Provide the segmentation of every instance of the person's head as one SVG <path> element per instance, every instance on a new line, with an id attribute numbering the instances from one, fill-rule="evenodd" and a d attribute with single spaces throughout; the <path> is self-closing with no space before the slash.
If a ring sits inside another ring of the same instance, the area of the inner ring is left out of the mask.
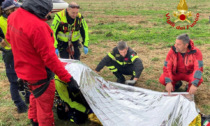
<path id="1" fill-rule="evenodd" d="M 8 16 L 18 8 L 21 6 L 17 3 L 13 1 L 15 0 L 4 0 L 6 1 L 2 2 L 2 9 L 3 13 L 7 15 Z"/>
<path id="2" fill-rule="evenodd" d="M 52 0 L 24 0 L 22 5 L 21 7 L 26 10 L 33 14 L 42 19 L 47 19 L 45 18 L 49 15 L 53 8 L 53 4 Z"/>
<path id="3" fill-rule="evenodd" d="M 121 56 L 124 57 L 126 56 L 128 49 L 127 43 L 123 41 L 119 41 L 121 42 L 118 42 L 117 48 Z"/>
<path id="4" fill-rule="evenodd" d="M 80 7 L 76 2 L 72 2 L 70 3 L 69 4 L 69 5 L 67 9 L 67 12 L 69 16 L 73 19 L 75 19 L 78 14 Z"/>
<path id="5" fill-rule="evenodd" d="M 183 34 L 179 35 L 176 39 L 175 45 L 176 51 L 176 52 L 185 53 L 186 53 L 190 42 L 190 39 L 188 35 L 186 34 Z"/>

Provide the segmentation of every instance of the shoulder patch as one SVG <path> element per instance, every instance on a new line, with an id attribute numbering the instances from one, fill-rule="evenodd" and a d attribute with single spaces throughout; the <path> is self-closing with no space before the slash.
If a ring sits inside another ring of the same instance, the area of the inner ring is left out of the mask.
<path id="1" fill-rule="evenodd" d="M 133 54 L 129 57 L 132 58 L 136 55 L 134 54 Z"/>

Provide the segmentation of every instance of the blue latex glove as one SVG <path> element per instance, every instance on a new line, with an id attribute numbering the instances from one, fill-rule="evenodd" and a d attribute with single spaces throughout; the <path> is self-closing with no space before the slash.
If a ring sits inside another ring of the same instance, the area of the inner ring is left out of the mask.
<path id="1" fill-rule="evenodd" d="M 84 48 L 84 53 L 87 54 L 88 52 L 88 47 L 85 47 L 84 45 L 83 50 Z"/>
<path id="2" fill-rule="evenodd" d="M 55 52 L 58 57 L 59 52 L 60 51 L 56 48 Z"/>

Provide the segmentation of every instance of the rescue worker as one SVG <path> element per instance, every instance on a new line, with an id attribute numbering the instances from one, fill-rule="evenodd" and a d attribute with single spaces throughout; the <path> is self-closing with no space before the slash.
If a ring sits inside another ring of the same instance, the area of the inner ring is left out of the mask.
<path id="1" fill-rule="evenodd" d="M 128 47 L 126 42 L 122 41 L 119 41 L 117 47 L 114 48 L 113 51 L 108 53 L 108 55 L 103 58 L 96 68 L 95 71 L 98 72 L 105 66 L 107 66 L 110 70 L 117 78 L 117 82 L 119 83 L 123 83 L 131 85 L 134 85 L 140 76 L 144 68 L 142 62 L 137 55 L 137 53 L 133 51 L 130 47 Z M 125 81 L 125 76 L 124 78 L 123 74 L 128 75 L 132 75 L 131 79 Z"/>
<path id="2" fill-rule="evenodd" d="M 55 41 L 54 45 L 56 49 L 56 55 L 59 52 L 60 57 L 63 58 L 70 59 L 68 58 L 80 60 L 80 56 L 81 54 L 79 48 L 81 46 L 79 40 L 79 39 L 81 36 L 83 40 L 82 44 L 83 44 L 84 53 L 87 54 L 88 52 L 88 45 L 89 41 L 88 32 L 88 27 L 84 18 L 79 11 L 80 7 L 77 3 L 73 2 L 71 2 L 68 7 L 68 8 L 61 11 L 56 14 L 52 23 L 52 25 L 51 27 L 54 32 L 54 35 Z"/>
<path id="3" fill-rule="evenodd" d="M 194 42 L 189 38 L 188 34 L 181 34 L 176 38 L 175 45 L 171 47 L 171 48 L 168 53 L 166 59 L 164 63 L 163 72 L 159 79 L 160 83 L 166 86 L 166 90 L 169 94 L 173 91 L 176 90 L 181 87 L 182 83 L 181 81 L 187 81 L 188 83 L 186 89 L 189 93 L 190 94 L 195 94 L 199 85 L 203 82 L 202 76 L 203 68 L 203 61 L 202 54 L 200 50 L 194 46 Z"/>
<path id="4" fill-rule="evenodd" d="M 28 91 L 27 90 L 25 94 L 24 92 L 25 98 L 25 103 L 22 99 L 19 93 L 19 88 L 17 80 L 18 78 L 15 71 L 14 66 L 14 62 L 11 46 L 7 41 L 5 38 L 6 33 L 7 29 L 7 17 L 16 10 L 19 6 L 20 5 L 16 3 L 12 0 L 5 0 L 2 4 L 2 16 L 0 16 L 0 32 L 1 30 L 0 39 L 0 49 L 2 52 L 3 62 L 4 60 L 6 70 L 6 74 L 10 83 L 10 89 L 11 97 L 17 108 L 17 112 L 20 113 L 22 113 L 27 112 L 28 108 L 26 104 L 27 103 L 28 105 L 29 101 L 29 98 L 30 92 Z"/>
<path id="5" fill-rule="evenodd" d="M 64 120 L 68 120 L 77 124 L 80 124 L 85 123 L 85 122 L 87 118 L 91 121 L 96 123 L 100 125 L 102 125 L 100 121 L 97 117 L 93 112 L 89 106 L 87 102 L 82 94 L 80 90 L 74 91 L 71 90 L 67 85 L 67 84 L 59 79 L 58 76 L 55 76 L 55 84 L 57 93 L 56 98 L 57 112 L 58 118 Z"/>
<path id="6" fill-rule="evenodd" d="M 28 117 L 31 121 L 33 126 L 54 126 L 54 118 L 52 109 L 54 100 L 55 90 L 55 85 L 52 72 L 54 72 L 62 81 L 67 82 L 68 86 L 73 90 L 78 90 L 78 86 L 77 83 L 64 67 L 59 59 L 55 53 L 53 32 L 47 23 L 45 22 L 47 17 L 50 13 L 53 7 L 52 0 L 25 0 L 20 8 L 11 14 L 8 18 L 8 27 L 6 37 L 7 41 L 11 44 L 12 50 L 14 57 L 15 69 L 17 76 L 23 80 L 23 84 L 27 86 L 31 91 L 30 100 L 30 104 L 28 112 Z"/>
<path id="7" fill-rule="evenodd" d="M 55 84 L 56 90 L 58 94 L 59 99 L 60 98 L 59 102 L 57 106 L 57 113 L 59 118 L 64 120 L 68 120 L 77 124 L 80 124 L 85 122 L 88 117 L 88 114 L 93 111 L 91 110 L 88 104 L 80 91 L 81 90 L 73 91 L 67 86 L 67 84 L 59 79 L 58 76 L 55 76 Z"/>

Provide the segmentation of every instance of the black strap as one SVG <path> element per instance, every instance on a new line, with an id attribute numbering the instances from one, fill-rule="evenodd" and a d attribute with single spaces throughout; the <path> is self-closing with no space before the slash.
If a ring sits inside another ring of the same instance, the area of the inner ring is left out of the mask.
<path id="1" fill-rule="evenodd" d="M 48 81 L 38 88 L 32 91 L 32 92 L 35 97 L 36 98 L 37 98 L 43 94 L 45 92 L 49 85 L 51 80 L 48 80 Z M 39 80 L 39 82 L 40 82 L 40 81 Z M 37 83 L 38 83 L 38 82 L 37 81 Z"/>
<path id="2" fill-rule="evenodd" d="M 36 85 L 40 85 L 44 83 L 46 83 L 50 80 L 48 79 L 44 79 L 37 82 L 38 83 L 29 84 L 27 85 L 32 85 L 32 86 Z"/>
<path id="3" fill-rule="evenodd" d="M 45 92 L 49 85 L 51 80 L 54 79 L 54 74 L 50 69 L 46 67 L 47 77 L 47 79 L 45 79 L 41 80 L 36 83 L 30 85 L 39 85 L 43 84 L 43 85 L 36 89 L 32 91 L 32 92 L 35 97 L 36 98 L 37 98 L 43 94 Z"/>

